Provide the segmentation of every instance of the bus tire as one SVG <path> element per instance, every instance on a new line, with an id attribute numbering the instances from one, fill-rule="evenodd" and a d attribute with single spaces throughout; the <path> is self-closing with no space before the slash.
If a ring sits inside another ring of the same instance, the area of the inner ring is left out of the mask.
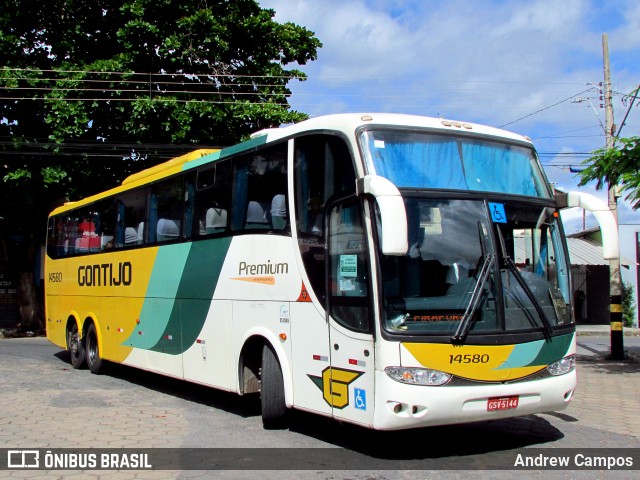
<path id="1" fill-rule="evenodd" d="M 284 382 L 282 374 L 282 370 L 276 355 L 271 345 L 265 343 L 262 353 L 261 384 L 261 402 L 263 427 L 266 429 L 278 429 L 285 428 L 287 424 L 286 422 L 287 410 L 284 393 Z"/>
<path id="2" fill-rule="evenodd" d="M 77 324 L 73 322 L 72 326 L 67 335 L 67 344 L 71 359 L 71 363 L 74 369 L 83 369 L 86 365 L 86 361 L 84 345 L 84 339 L 79 339 L 79 333 Z"/>
<path id="3" fill-rule="evenodd" d="M 92 322 L 88 328 L 85 341 L 86 359 L 89 370 L 94 374 L 100 374 L 103 368 L 103 361 L 100 355 L 96 330 L 95 326 Z"/>

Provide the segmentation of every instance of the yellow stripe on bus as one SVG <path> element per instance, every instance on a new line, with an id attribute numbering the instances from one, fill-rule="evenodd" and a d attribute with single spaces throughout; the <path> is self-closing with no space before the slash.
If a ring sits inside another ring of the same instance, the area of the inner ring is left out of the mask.
<path id="1" fill-rule="evenodd" d="M 427 368 L 443 371 L 464 378 L 481 381 L 506 381 L 524 377 L 532 374 L 545 367 L 537 365 L 531 366 L 509 365 L 508 360 L 514 348 L 514 345 L 481 346 L 471 345 L 455 346 L 451 344 L 430 344 L 404 343 L 402 344 L 421 365 Z M 403 365 L 407 363 L 403 360 Z"/>

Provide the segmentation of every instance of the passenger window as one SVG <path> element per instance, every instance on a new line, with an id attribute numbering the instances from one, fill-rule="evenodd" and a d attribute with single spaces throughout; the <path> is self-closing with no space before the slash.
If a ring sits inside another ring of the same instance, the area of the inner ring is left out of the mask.
<path id="1" fill-rule="evenodd" d="M 73 255 L 80 255 L 105 251 L 113 248 L 114 244 L 115 224 L 115 212 L 112 200 L 104 200 L 49 220 L 48 253 L 51 258 L 58 258 Z"/>
<path id="2" fill-rule="evenodd" d="M 47 254 L 49 257 L 54 259 L 66 256 L 64 232 L 64 226 L 63 217 L 59 216 L 49 218 L 48 223 L 47 246 Z"/>
<path id="3" fill-rule="evenodd" d="M 230 197 L 231 162 L 225 161 L 217 163 L 212 166 L 197 173 L 195 189 L 195 212 L 193 230 L 193 236 L 206 236 L 226 232 L 228 221 Z"/>
<path id="4" fill-rule="evenodd" d="M 77 212 L 77 224 L 78 228 L 75 243 L 75 254 L 97 253 L 103 251 L 112 249 L 115 231 L 114 226 L 115 220 L 113 205 L 112 201 L 106 200 L 94 204 L 82 209 Z"/>
<path id="5" fill-rule="evenodd" d="M 145 219 L 145 207 L 146 201 L 144 189 L 130 192 L 118 196 L 116 200 L 116 233 L 115 248 L 120 248 L 140 245 L 144 242 Z"/>
<path id="6" fill-rule="evenodd" d="M 150 243 L 156 243 L 174 242 L 180 239 L 182 212 L 182 208 L 184 196 L 183 189 L 183 177 L 180 176 L 154 184 L 151 188 L 149 207 L 149 227 L 147 233 L 147 238 Z"/>
<path id="7" fill-rule="evenodd" d="M 287 209 L 287 144 L 283 143 L 238 158 L 234 160 L 234 169 L 233 210 L 231 226 L 233 230 L 258 230 L 287 231 L 289 220 Z"/>
<path id="8" fill-rule="evenodd" d="M 49 240 L 55 242 L 55 249 L 52 253 L 53 258 L 58 258 L 75 255 L 76 253 L 76 242 L 78 238 L 79 231 L 78 226 L 79 221 L 78 212 L 73 211 L 63 214 L 55 219 L 54 229 L 55 229 L 54 237 Z"/>

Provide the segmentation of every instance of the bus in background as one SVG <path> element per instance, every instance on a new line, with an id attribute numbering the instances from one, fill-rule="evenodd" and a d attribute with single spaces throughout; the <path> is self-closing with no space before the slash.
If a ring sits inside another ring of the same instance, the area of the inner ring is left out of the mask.
<path id="1" fill-rule="evenodd" d="M 315 118 L 289 127 L 258 132 L 245 143 L 215 151 L 199 150 L 131 176 L 119 187 L 53 210 L 49 218 L 46 266 L 46 323 L 48 340 L 70 351 L 72 366 L 100 373 L 107 360 L 244 395 L 260 393 L 264 427 L 283 427 L 289 408 L 313 412 L 374 429 L 391 430 L 501 418 L 564 409 L 575 390 L 575 327 L 572 308 L 569 261 L 558 209 L 577 205 L 594 211 L 602 227 L 606 257 L 617 255 L 617 230 L 607 207 L 589 195 L 555 192 L 546 179 L 531 142 L 525 137 L 485 126 L 424 117 L 387 114 L 345 114 Z"/>

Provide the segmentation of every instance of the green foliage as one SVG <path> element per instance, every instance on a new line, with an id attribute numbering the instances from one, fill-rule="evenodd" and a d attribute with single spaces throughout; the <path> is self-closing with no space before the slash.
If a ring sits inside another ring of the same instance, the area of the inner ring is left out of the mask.
<path id="1" fill-rule="evenodd" d="M 619 138 L 620 146 L 613 148 L 604 148 L 596 150 L 591 157 L 582 163 L 587 167 L 577 175 L 581 178 L 578 185 L 582 186 L 593 181 L 597 182 L 595 188 L 600 189 L 609 184 L 620 186 L 622 191 L 627 192 L 625 199 L 632 204 L 633 209 L 640 209 L 640 137 Z"/>
<path id="2" fill-rule="evenodd" d="M 280 24 L 273 20 L 275 11 L 260 8 L 256 0 L 202 2 L 198 0 L 0 0 L 0 49 L 4 61 L 0 68 L 0 154 L 4 157 L 0 165 L 0 216 L 18 221 L 25 217 L 44 226 L 44 217 L 58 197 L 74 199 L 114 186 L 129 174 L 201 146 L 213 147 L 234 144 L 255 130 L 303 120 L 307 115 L 292 110 L 288 104 L 290 80 L 305 80 L 305 75 L 295 67 L 316 59 L 321 44 L 310 30 L 292 23 Z M 27 215 L 17 205 L 31 205 L 41 211 Z"/>
<path id="3" fill-rule="evenodd" d="M 634 298 L 634 291 L 633 286 L 629 283 L 623 282 L 622 316 L 624 325 L 628 327 L 632 327 L 636 316 L 636 304 Z"/>
<path id="4" fill-rule="evenodd" d="M 6 182 L 12 181 L 16 182 L 20 182 L 22 180 L 26 180 L 31 179 L 31 173 L 28 169 L 24 168 L 17 168 L 16 170 L 10 171 L 4 176 L 3 180 Z"/>

